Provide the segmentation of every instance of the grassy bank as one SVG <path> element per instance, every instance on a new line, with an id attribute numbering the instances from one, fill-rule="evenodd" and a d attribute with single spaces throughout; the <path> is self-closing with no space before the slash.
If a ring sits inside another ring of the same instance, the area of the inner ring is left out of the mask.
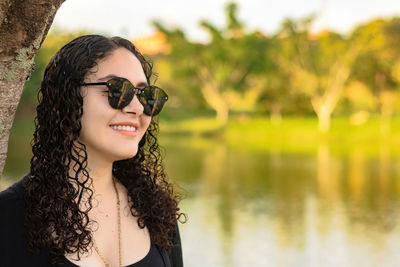
<path id="1" fill-rule="evenodd" d="M 214 117 L 187 118 L 179 120 L 166 120 L 160 119 L 160 142 L 164 147 L 173 146 L 183 146 L 189 148 L 207 149 L 219 145 L 225 145 L 231 149 L 273 151 L 280 153 L 301 153 L 313 154 L 317 153 L 322 149 L 328 148 L 330 153 L 341 155 L 346 155 L 355 151 L 365 155 L 378 156 L 383 154 L 395 157 L 400 157 L 400 118 L 393 118 L 390 122 L 390 132 L 382 133 L 382 121 L 378 118 L 372 118 L 362 125 L 353 125 L 348 118 L 333 118 L 331 130 L 325 134 L 318 132 L 318 122 L 316 118 L 284 118 L 278 123 L 274 123 L 266 117 L 233 117 L 227 125 L 223 126 L 216 121 Z M 31 119 L 15 121 L 10 137 L 8 153 L 4 176 L 14 177 L 24 175 L 29 169 L 29 161 L 31 157 L 31 150 L 30 143 L 34 126 Z"/>
<path id="2" fill-rule="evenodd" d="M 323 145 L 328 146 L 334 151 L 341 153 L 347 153 L 347 151 L 355 149 L 360 149 L 369 154 L 377 154 L 381 153 L 382 149 L 388 149 L 392 152 L 400 156 L 400 118 L 394 118 L 387 124 L 383 123 L 378 117 L 369 119 L 366 123 L 359 125 L 355 125 L 351 124 L 349 118 L 334 118 L 332 121 L 331 130 L 327 133 L 321 133 L 318 129 L 318 122 L 316 118 L 285 118 L 278 122 L 273 122 L 267 118 L 263 118 L 237 117 L 224 126 L 218 124 L 214 118 L 198 118 L 172 122 L 160 122 L 162 136 L 167 139 L 178 136 L 183 136 L 194 141 L 196 139 L 207 137 L 214 139 L 219 142 L 223 142 L 231 147 L 246 148 L 258 150 L 269 150 L 274 149 L 286 152 L 314 152 Z"/>

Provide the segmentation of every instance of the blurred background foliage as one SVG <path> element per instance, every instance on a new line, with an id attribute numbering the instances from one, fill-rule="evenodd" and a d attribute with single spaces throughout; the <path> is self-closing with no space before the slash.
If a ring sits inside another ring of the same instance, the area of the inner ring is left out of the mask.
<path id="1" fill-rule="evenodd" d="M 302 150 L 304 142 L 323 140 L 349 145 L 355 140 L 367 143 L 383 140 L 393 145 L 397 144 L 400 106 L 400 17 L 375 19 L 358 26 L 345 35 L 326 30 L 317 33 L 310 31 L 315 15 L 300 19 L 285 19 L 276 33 L 266 34 L 258 30 L 248 31 L 245 22 L 238 19 L 238 6 L 234 3 L 228 3 L 225 8 L 226 25 L 219 27 L 206 20 L 199 22 L 199 26 L 209 34 L 209 41 L 202 43 L 191 41 L 180 27 L 168 27 L 160 21 L 152 21 L 156 33 L 152 37 L 132 40 L 153 63 L 156 74 L 153 82 L 167 90 L 170 99 L 161 115 L 162 135 L 204 136 L 223 139 L 232 144 L 259 147 L 283 146 L 289 150 Z M 30 151 L 28 140 L 31 140 L 37 95 L 44 70 L 52 55 L 65 44 L 76 37 L 89 32 L 68 32 L 52 29 L 36 56 L 34 68 L 25 86 L 15 120 L 5 172 L 13 165 L 18 164 L 19 154 L 29 159 Z"/>
<path id="2" fill-rule="evenodd" d="M 277 33 L 269 35 L 259 31 L 248 31 L 244 22 L 238 20 L 236 3 L 226 5 L 226 25 L 220 28 L 207 21 L 202 21 L 198 24 L 209 34 L 209 42 L 199 43 L 188 40 L 181 28 L 168 28 L 159 21 L 152 22 L 158 35 L 165 39 L 165 43 L 150 56 L 159 75 L 155 82 L 166 88 L 172 98 L 162 116 L 167 120 L 186 119 L 196 116 L 214 117 L 222 125 L 226 125 L 231 119 L 232 114 L 234 120 L 238 117 L 261 117 L 273 119 L 281 119 L 287 116 L 315 116 L 319 122 L 319 129 L 323 132 L 329 132 L 331 116 L 345 116 L 352 117 L 352 123 L 359 124 L 367 121 L 369 117 L 378 116 L 389 118 L 399 113 L 400 53 L 400 18 L 377 19 L 358 26 L 346 35 L 325 30 L 315 34 L 310 31 L 314 16 L 298 20 L 286 19 Z M 35 59 L 35 67 L 23 93 L 20 106 L 32 110 L 36 103 L 36 96 L 45 67 L 53 54 L 64 44 L 85 32 L 64 32 L 53 30 L 45 40 Z"/>
<path id="3" fill-rule="evenodd" d="M 172 91 L 175 104 L 170 107 L 182 110 L 194 108 L 214 111 L 217 120 L 224 126 L 228 123 L 230 115 L 259 116 L 272 119 L 280 119 L 286 116 L 316 116 L 320 132 L 327 132 L 331 129 L 331 116 L 348 116 L 356 124 L 361 124 L 372 116 L 379 116 L 386 119 L 398 114 L 399 80 L 399 64 L 400 18 L 378 19 L 360 25 L 345 35 L 327 30 L 314 34 L 310 30 L 314 16 L 298 20 L 286 19 L 277 33 L 270 36 L 258 31 L 247 31 L 244 22 L 238 21 L 236 4 L 229 4 L 226 8 L 226 24 L 221 29 L 207 21 L 200 22 L 200 26 L 209 33 L 210 39 L 208 43 L 194 43 L 187 39 L 180 28 L 168 29 L 159 21 L 153 22 L 156 29 L 166 36 L 166 40 L 170 48 L 168 52 L 157 56 L 155 62 L 162 61 L 169 67 L 169 76 L 160 76 L 160 85 L 179 91 Z"/>
<path id="4" fill-rule="evenodd" d="M 170 99 L 161 115 L 162 135 L 200 136 L 222 138 L 233 144 L 245 144 L 254 147 L 287 144 L 290 150 L 296 150 L 302 141 L 319 140 L 339 141 L 350 143 L 355 139 L 369 142 L 379 139 L 396 144 L 398 139 L 400 102 L 400 17 L 375 19 L 358 26 L 345 35 L 326 30 L 317 33 L 310 31 L 315 15 L 300 19 L 285 19 L 276 33 L 272 34 L 247 30 L 246 23 L 238 19 L 238 6 L 234 3 L 228 3 L 225 8 L 226 21 L 224 26 L 219 27 L 206 20 L 199 22 L 199 26 L 209 34 L 209 41 L 202 43 L 191 41 L 180 27 L 168 27 L 161 21 L 152 21 L 156 33 L 149 38 L 132 40 L 154 64 L 155 77 L 153 82 L 167 90 Z M 69 41 L 88 32 L 66 32 L 52 29 L 36 56 L 34 68 L 25 86 L 15 120 L 13 133 L 10 139 L 11 154 L 8 165 L 16 160 L 14 150 L 30 154 L 28 142 L 31 138 L 37 94 L 46 64 L 58 49 Z"/>

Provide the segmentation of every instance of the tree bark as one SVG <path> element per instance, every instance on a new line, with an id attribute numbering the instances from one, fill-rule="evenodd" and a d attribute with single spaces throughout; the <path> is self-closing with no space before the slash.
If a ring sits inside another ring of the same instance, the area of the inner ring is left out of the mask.
<path id="1" fill-rule="evenodd" d="M 323 133 L 327 133 L 330 129 L 331 123 L 331 115 L 333 111 L 332 109 L 329 109 L 325 106 L 327 105 L 324 105 L 320 107 L 320 109 L 315 111 L 317 115 L 318 119 L 318 127 L 319 131 Z"/>
<path id="2" fill-rule="evenodd" d="M 40 47 L 49 30 L 58 9 L 65 0 L 0 0 L 0 178 L 2 175 L 8 147 L 8 140 L 10 131 L 25 81 L 29 78 L 32 67 L 35 54 Z"/>
<path id="3" fill-rule="evenodd" d="M 318 119 L 318 125 L 320 132 L 325 133 L 330 130 L 331 122 L 331 117 L 334 110 L 342 94 L 343 89 L 346 82 L 350 75 L 351 69 L 347 66 L 340 66 L 332 68 L 334 69 L 330 72 L 329 79 L 326 90 L 322 96 L 316 96 L 312 98 L 312 104 L 313 108 L 317 115 Z"/>
<path id="4" fill-rule="evenodd" d="M 220 87 L 218 83 L 214 80 L 209 72 L 206 68 L 202 68 L 199 73 L 199 76 L 202 80 L 204 84 L 201 89 L 203 96 L 208 104 L 216 111 L 217 115 L 217 121 L 223 125 L 227 124 L 229 116 L 229 107 L 224 98 L 221 94 L 219 89 Z"/>
<path id="5" fill-rule="evenodd" d="M 391 130 L 391 123 L 390 119 L 393 114 L 396 100 L 396 93 L 392 91 L 386 90 L 384 90 L 379 93 L 378 97 L 380 105 L 381 124 L 380 126 L 381 130 L 381 134 L 384 136 L 388 136 L 390 134 Z"/>

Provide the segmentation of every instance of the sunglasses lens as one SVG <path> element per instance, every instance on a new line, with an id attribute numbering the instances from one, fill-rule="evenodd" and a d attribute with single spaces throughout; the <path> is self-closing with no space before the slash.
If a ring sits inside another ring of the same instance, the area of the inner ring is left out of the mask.
<path id="1" fill-rule="evenodd" d="M 168 99 L 168 97 L 164 90 L 155 86 L 149 86 L 142 90 L 142 92 L 139 97 L 139 101 L 140 101 L 144 108 L 144 114 L 148 115 L 149 116 L 154 116 L 158 114 L 162 109 L 165 103 Z"/>
<path id="2" fill-rule="evenodd" d="M 107 82 L 107 86 L 109 90 L 109 94 L 108 97 L 110 106 L 115 109 L 121 109 L 127 106 L 132 100 L 134 96 L 136 90 L 134 86 L 126 79 L 122 78 L 113 78 Z M 141 92 L 138 96 L 139 101 L 143 105 L 144 109 L 144 114 L 150 116 L 154 116 L 158 114 L 162 109 L 165 103 L 168 99 L 168 95 L 162 89 L 155 86 L 149 86 L 141 90 Z"/>
<path id="3" fill-rule="evenodd" d="M 128 105 L 131 101 L 133 98 L 134 94 L 134 90 L 127 90 L 133 88 L 133 86 L 128 80 L 121 78 L 115 78 L 108 81 L 109 96 L 109 100 L 110 106 L 116 109 L 121 109 Z"/>

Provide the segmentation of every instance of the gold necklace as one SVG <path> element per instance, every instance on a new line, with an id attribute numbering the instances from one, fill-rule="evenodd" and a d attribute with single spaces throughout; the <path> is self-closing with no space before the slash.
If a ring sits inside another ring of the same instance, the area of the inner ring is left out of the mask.
<path id="1" fill-rule="evenodd" d="M 117 202 L 118 222 L 118 231 L 119 259 L 119 267 L 122 267 L 122 258 L 121 231 L 121 224 L 120 207 L 120 203 L 119 194 L 116 185 L 116 183 L 113 176 L 113 178 L 112 179 L 114 188 L 117 198 Z M 100 253 L 93 236 L 94 248 L 95 250 L 103 262 L 106 267 L 111 267 L 111 266 L 105 259 L 105 257 Z"/>

